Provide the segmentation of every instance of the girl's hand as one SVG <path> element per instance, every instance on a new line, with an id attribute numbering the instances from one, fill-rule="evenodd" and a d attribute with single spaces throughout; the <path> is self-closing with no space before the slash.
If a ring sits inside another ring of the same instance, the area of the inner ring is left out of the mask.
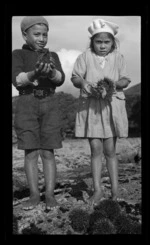
<path id="1" fill-rule="evenodd" d="M 81 85 L 81 87 L 84 93 L 88 94 L 87 95 L 91 94 L 91 84 L 88 82 L 84 80 Z"/>
<path id="2" fill-rule="evenodd" d="M 123 77 L 124 78 L 122 78 L 119 80 L 115 82 L 115 85 L 117 90 L 126 88 L 129 84 L 130 83 L 130 79 L 129 81 L 128 79 Z"/>

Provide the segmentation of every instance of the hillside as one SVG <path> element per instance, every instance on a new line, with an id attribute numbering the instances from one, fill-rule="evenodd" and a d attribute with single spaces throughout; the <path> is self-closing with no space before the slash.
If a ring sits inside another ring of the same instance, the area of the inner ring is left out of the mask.
<path id="1" fill-rule="evenodd" d="M 125 90 L 124 91 L 126 98 L 126 106 L 129 122 L 129 135 L 130 137 L 139 136 L 137 137 L 141 136 L 141 84 L 139 83 Z"/>
<path id="2" fill-rule="evenodd" d="M 129 96 L 133 95 L 131 96 L 136 95 L 141 95 L 141 83 L 140 83 L 138 84 L 137 84 L 125 90 L 124 91 L 125 95 Z"/>

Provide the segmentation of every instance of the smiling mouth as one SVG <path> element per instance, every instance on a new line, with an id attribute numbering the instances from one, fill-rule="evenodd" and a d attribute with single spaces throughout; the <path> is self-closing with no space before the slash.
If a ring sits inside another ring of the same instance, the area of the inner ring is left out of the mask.
<path id="1" fill-rule="evenodd" d="M 43 44 L 38 44 L 39 47 L 43 47 L 45 45 Z"/>

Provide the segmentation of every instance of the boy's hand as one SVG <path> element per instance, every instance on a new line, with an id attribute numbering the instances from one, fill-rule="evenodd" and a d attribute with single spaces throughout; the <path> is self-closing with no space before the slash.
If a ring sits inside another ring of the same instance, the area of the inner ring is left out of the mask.
<path id="1" fill-rule="evenodd" d="M 50 57 L 50 63 L 52 67 L 54 66 L 55 68 L 55 59 L 52 57 Z"/>
<path id="2" fill-rule="evenodd" d="M 51 77 L 53 77 L 56 73 L 55 64 L 51 59 L 50 63 L 50 69 L 48 73 L 48 76 Z M 52 59 L 54 58 L 50 58 Z"/>
<path id="3" fill-rule="evenodd" d="M 42 76 L 46 76 L 52 73 L 52 72 L 55 67 L 55 65 L 51 62 L 52 63 L 47 63 L 39 62 L 39 60 L 36 64 L 35 68 L 35 72 L 37 76 L 37 77 Z"/>

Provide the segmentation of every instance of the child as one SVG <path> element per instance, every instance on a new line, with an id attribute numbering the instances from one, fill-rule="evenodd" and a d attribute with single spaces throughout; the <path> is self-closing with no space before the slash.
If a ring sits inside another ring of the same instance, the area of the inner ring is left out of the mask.
<path id="1" fill-rule="evenodd" d="M 54 153 L 54 149 L 62 147 L 59 118 L 58 105 L 53 103 L 53 99 L 56 87 L 63 84 L 65 77 L 58 55 L 54 52 L 50 52 L 48 49 L 44 48 L 46 46 L 48 39 L 49 24 L 45 18 L 41 16 L 26 16 L 21 23 L 21 27 L 22 35 L 26 43 L 21 49 L 14 50 L 12 53 L 12 78 L 13 84 L 19 92 L 19 96 L 17 104 L 14 123 L 18 141 L 18 148 L 25 150 L 25 159 L 24 163 L 25 171 L 30 191 L 30 198 L 24 205 L 23 209 L 27 210 L 32 209 L 40 202 L 40 195 L 38 187 L 38 156 L 40 156 L 42 160 L 46 191 L 45 192 L 46 208 L 50 210 L 58 205 L 54 197 L 54 193 L 56 174 L 56 169 Z"/>
<path id="2" fill-rule="evenodd" d="M 94 193 L 89 202 L 93 205 L 97 205 L 103 196 L 101 185 L 102 157 L 103 151 L 105 156 L 111 183 L 111 196 L 113 200 L 117 200 L 118 196 L 118 169 L 117 160 L 115 152 L 116 141 L 117 137 L 127 137 L 128 133 L 128 123 L 125 105 L 125 97 L 123 92 L 123 88 L 126 88 L 130 82 L 130 78 L 128 77 L 124 58 L 117 50 L 117 43 L 115 37 L 118 31 L 118 27 L 116 24 L 101 19 L 97 19 L 93 21 L 88 29 L 91 35 L 90 47 L 77 58 L 74 66 L 71 80 L 74 86 L 80 89 L 80 95 L 79 106 L 76 118 L 76 122 L 75 131 L 76 137 L 81 137 L 88 138 L 91 150 L 91 167 L 93 179 Z M 102 86 L 100 91 L 101 97 L 92 96 L 92 87 L 96 88 L 99 81 L 105 81 L 106 79 L 112 83 L 113 90 L 111 96 L 107 97 L 107 93 L 106 88 Z"/>

